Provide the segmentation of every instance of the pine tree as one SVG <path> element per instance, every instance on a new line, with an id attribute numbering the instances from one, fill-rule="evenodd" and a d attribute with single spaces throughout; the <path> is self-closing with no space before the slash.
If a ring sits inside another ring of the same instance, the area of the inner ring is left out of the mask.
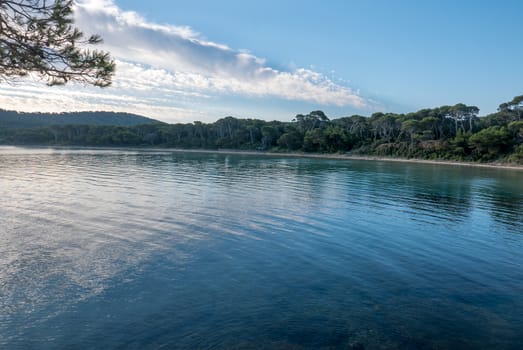
<path id="1" fill-rule="evenodd" d="M 35 74 L 47 81 L 47 85 L 61 85 L 73 81 L 103 87 L 110 86 L 116 65 L 108 53 L 96 50 L 88 50 L 87 46 L 101 43 L 102 39 L 97 35 L 86 36 L 77 28 L 73 26 L 73 0 L 0 0 L 0 82 L 13 81 L 20 77 Z"/>

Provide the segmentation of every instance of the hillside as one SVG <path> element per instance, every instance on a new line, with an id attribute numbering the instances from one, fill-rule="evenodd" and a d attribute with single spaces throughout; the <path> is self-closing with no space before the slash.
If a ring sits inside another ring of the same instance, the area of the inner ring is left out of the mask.
<path id="1" fill-rule="evenodd" d="M 203 122 L 167 124 L 135 116 L 142 125 L 106 125 L 115 120 L 116 113 L 91 113 L 98 117 L 94 119 L 81 118 L 81 125 L 60 125 L 41 127 L 9 129 L 0 127 L 0 144 L 11 145 L 59 145 L 82 146 L 147 146 L 181 148 L 259 150 L 284 152 L 341 153 L 363 156 L 369 156 L 487 162 L 523 163 L 523 94 L 499 105 L 498 112 L 478 118 L 479 108 L 461 103 L 420 110 L 405 114 L 375 112 L 369 117 L 354 115 L 331 120 L 321 110 L 313 111 L 306 115 L 298 114 L 290 122 L 249 119 L 239 119 L 229 116 L 210 123 Z M 105 125 L 95 124 L 94 120 L 101 120 Z M 74 118 L 62 118 L 69 124 Z M 47 118 L 56 123 L 57 119 Z M 150 123 L 143 125 L 144 119 Z"/>
<path id="2" fill-rule="evenodd" d="M 44 127 L 54 125 L 101 125 L 124 126 L 130 126 L 146 124 L 155 124 L 163 122 L 149 118 L 129 113 L 105 112 L 98 111 L 94 112 L 72 112 L 56 114 L 48 113 L 25 113 L 13 111 L 0 110 L 0 128 L 27 128 Z"/>

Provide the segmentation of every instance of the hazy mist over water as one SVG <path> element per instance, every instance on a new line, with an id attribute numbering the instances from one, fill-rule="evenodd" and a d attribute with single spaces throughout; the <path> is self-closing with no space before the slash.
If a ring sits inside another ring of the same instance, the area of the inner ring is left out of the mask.
<path id="1" fill-rule="evenodd" d="M 278 156 L 252 156 L 154 151 L 16 148 L 0 146 L 0 349 L 114 349 L 209 348 L 324 349 L 335 348 L 372 349 L 392 348 L 411 349 L 523 349 L 523 171 L 420 164 L 297 158 Z"/>

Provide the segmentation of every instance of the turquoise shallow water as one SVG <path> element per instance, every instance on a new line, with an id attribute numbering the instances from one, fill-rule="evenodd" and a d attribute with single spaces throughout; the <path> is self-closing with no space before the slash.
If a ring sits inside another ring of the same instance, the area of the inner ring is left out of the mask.
<path id="1" fill-rule="evenodd" d="M 340 349 L 523 349 L 523 171 L 379 162 L 126 150 L 25 149 L 0 147 L 0 349 Z"/>

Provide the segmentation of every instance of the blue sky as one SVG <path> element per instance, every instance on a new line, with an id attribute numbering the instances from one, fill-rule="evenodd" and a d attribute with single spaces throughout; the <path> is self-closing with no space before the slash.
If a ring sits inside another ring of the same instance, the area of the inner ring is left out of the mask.
<path id="1" fill-rule="evenodd" d="M 79 2 L 75 14 L 77 24 L 87 33 L 100 33 L 105 40 L 104 47 L 112 53 L 118 64 L 113 86 L 107 89 L 71 86 L 47 88 L 42 82 L 22 81 L 14 85 L 0 87 L 0 102 L 3 108 L 52 111 L 101 109 L 134 112 L 170 122 L 212 121 L 227 115 L 255 118 L 289 120 L 296 114 L 322 109 L 332 118 L 355 114 L 369 115 L 377 111 L 400 113 L 461 102 L 479 107 L 481 116 L 493 112 L 499 104 L 523 93 L 523 69 L 520 63 L 523 51 L 521 42 L 523 2 L 514 0 L 486 1 L 388 1 L 384 0 L 336 1 L 249 1 L 85 0 Z"/>

